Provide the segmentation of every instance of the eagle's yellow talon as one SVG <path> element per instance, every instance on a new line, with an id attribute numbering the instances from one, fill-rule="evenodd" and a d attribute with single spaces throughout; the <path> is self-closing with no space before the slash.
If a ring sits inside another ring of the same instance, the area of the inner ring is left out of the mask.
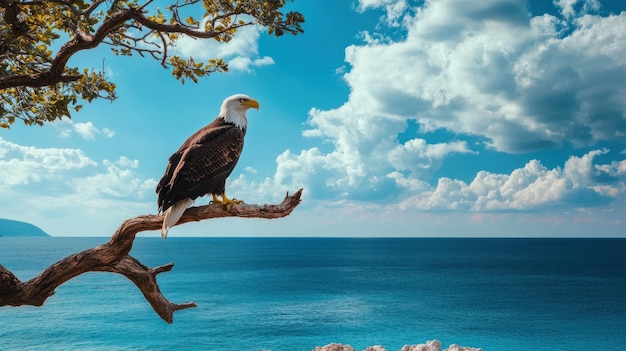
<path id="1" fill-rule="evenodd" d="M 224 194 L 222 194 L 222 200 L 221 200 L 215 195 L 211 195 L 214 197 L 213 198 L 212 202 L 221 204 L 228 212 L 230 212 L 232 203 L 233 204 L 240 204 L 244 202 L 241 200 L 234 199 L 230 199 Z"/>

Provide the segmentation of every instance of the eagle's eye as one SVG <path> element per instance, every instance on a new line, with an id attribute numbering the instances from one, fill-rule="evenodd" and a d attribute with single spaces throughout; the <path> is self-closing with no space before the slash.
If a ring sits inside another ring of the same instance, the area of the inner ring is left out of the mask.
<path id="1" fill-rule="evenodd" d="M 241 98 L 240 100 L 239 98 L 240 103 L 243 103 L 249 100 L 245 98 Z"/>

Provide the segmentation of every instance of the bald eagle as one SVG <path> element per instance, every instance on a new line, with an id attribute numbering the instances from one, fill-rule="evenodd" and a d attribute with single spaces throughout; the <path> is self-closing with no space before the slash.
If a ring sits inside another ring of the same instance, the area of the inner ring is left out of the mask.
<path id="1" fill-rule="evenodd" d="M 169 229 L 176 224 L 186 209 L 191 206 L 196 198 L 206 195 L 211 194 L 213 202 L 221 204 L 229 209 L 231 204 L 241 203 L 242 201 L 229 199 L 225 193 L 225 182 L 235 167 L 242 151 L 247 127 L 246 111 L 251 108 L 259 108 L 258 102 L 246 95 L 238 94 L 226 98 L 223 102 L 218 117 L 211 123 L 190 136 L 169 159 L 165 173 L 157 185 L 158 203 L 159 213 L 165 213 L 161 232 L 162 238 L 166 237 Z M 218 196 L 222 197 L 221 201 Z"/>

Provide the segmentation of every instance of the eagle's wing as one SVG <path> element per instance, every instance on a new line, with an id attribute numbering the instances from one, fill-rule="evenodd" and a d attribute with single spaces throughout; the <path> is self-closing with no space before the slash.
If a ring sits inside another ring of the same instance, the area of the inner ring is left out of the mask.
<path id="1" fill-rule="evenodd" d="M 175 154 L 171 156 L 166 173 L 157 186 L 157 191 L 159 195 L 159 207 L 164 211 L 175 202 L 187 198 L 195 199 L 208 193 L 216 192 L 220 195 L 224 190 L 224 183 L 234 168 L 242 152 L 244 139 L 244 132 L 235 126 L 228 125 L 201 130 L 188 139 Z"/>
<path id="2" fill-rule="evenodd" d="M 174 203 L 168 200 L 171 188 L 170 187 L 170 183 L 173 177 L 174 170 L 178 165 L 180 161 L 182 154 L 181 152 L 175 152 L 169 159 L 167 167 L 165 173 L 159 182 L 156 188 L 156 192 L 158 195 L 158 199 L 157 201 L 159 209 L 159 212 L 163 212 Z"/>

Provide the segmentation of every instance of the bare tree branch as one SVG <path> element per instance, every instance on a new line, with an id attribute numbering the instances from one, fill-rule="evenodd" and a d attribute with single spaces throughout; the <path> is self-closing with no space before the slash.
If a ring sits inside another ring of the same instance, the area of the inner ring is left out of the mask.
<path id="1" fill-rule="evenodd" d="M 159 316 L 168 323 L 172 323 L 174 311 L 197 306 L 194 302 L 180 304 L 172 303 L 164 297 L 159 288 L 156 278 L 159 273 L 171 271 L 173 263 L 153 268 L 146 267 L 137 260 L 129 255 L 136 236 L 140 232 L 161 229 L 163 219 L 163 215 L 145 215 L 132 218 L 123 222 L 107 243 L 69 256 L 51 265 L 36 277 L 26 282 L 21 281 L 10 271 L 0 264 L 0 306 L 18 306 L 25 305 L 42 306 L 58 286 L 77 276 L 90 271 L 111 272 L 120 274 L 126 277 L 136 285 Z M 259 218 L 273 219 L 287 216 L 301 203 L 302 188 L 292 195 L 287 194 L 285 198 L 280 204 L 259 206 L 246 204 L 232 205 L 230 211 L 225 210 L 221 205 L 217 204 L 188 208 L 176 225 L 189 222 L 215 218 L 230 217 Z"/>

